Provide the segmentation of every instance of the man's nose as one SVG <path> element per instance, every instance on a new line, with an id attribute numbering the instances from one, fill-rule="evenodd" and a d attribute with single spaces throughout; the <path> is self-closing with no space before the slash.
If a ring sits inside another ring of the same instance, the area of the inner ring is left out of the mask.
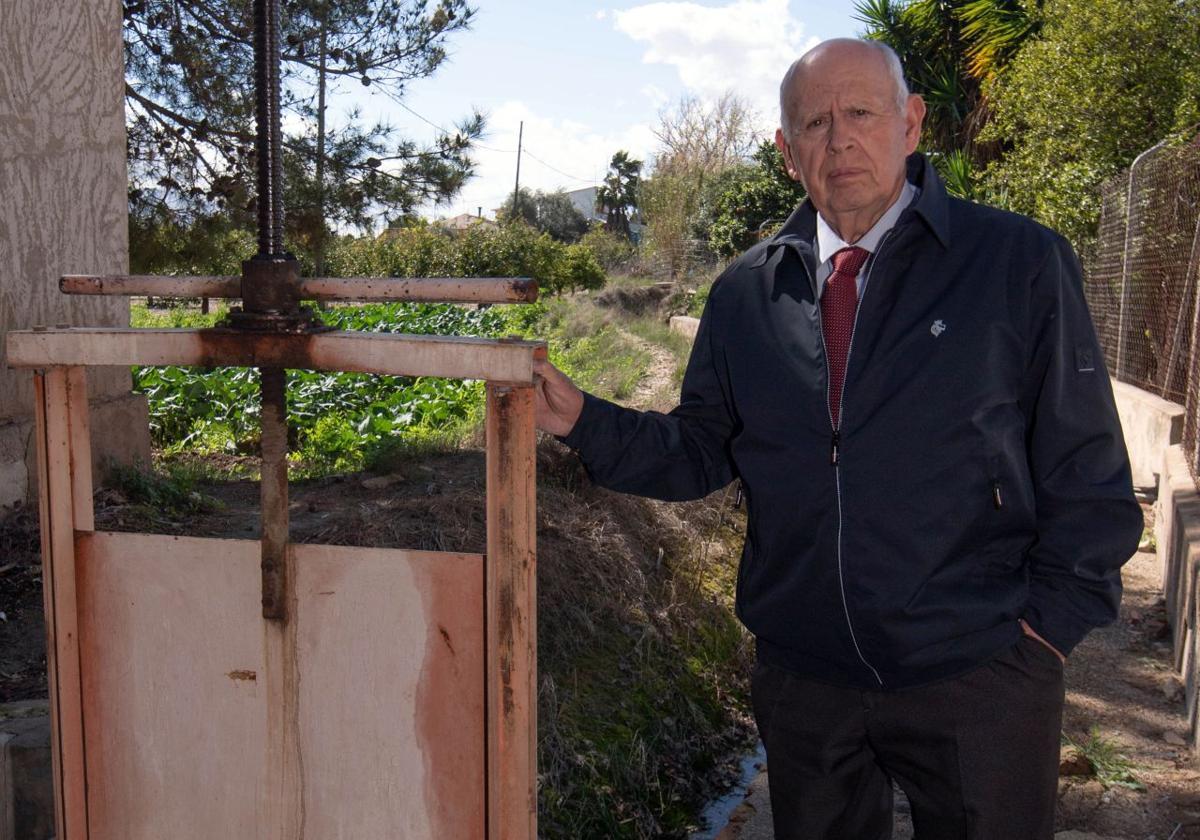
<path id="1" fill-rule="evenodd" d="M 843 151 L 852 145 L 854 140 L 849 121 L 838 117 L 831 118 L 827 140 L 829 151 L 837 153 Z"/>

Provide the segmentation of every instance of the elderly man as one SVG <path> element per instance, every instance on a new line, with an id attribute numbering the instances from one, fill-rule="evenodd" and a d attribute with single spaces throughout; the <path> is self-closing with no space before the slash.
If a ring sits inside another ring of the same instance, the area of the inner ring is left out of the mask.
<path id="1" fill-rule="evenodd" d="M 879 44 L 840 39 L 818 45 L 789 68 L 781 89 L 782 126 L 775 137 L 790 173 L 810 195 L 775 237 L 754 247 L 725 271 L 712 288 L 683 383 L 680 405 L 669 414 L 635 412 L 582 393 L 549 364 L 539 367 L 539 424 L 577 449 L 594 480 L 609 488 L 667 499 L 698 498 L 738 478 L 748 501 L 748 532 L 737 583 L 737 613 L 757 639 L 752 703 L 766 751 L 776 838 L 889 838 L 894 782 L 909 798 L 918 838 L 1051 838 L 1063 693 L 1063 660 L 1090 629 L 1113 620 L 1120 597 L 1119 567 L 1134 551 L 1142 526 L 1110 387 L 1082 295 L 1077 261 L 1063 238 L 1025 218 L 950 198 L 927 159 L 916 153 L 925 108 L 919 96 L 909 95 L 895 54 Z"/>

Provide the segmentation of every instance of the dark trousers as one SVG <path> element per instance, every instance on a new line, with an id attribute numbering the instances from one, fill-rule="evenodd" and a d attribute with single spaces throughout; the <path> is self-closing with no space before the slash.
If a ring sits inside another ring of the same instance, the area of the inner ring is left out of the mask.
<path id="1" fill-rule="evenodd" d="M 910 800 L 916 840 L 1048 840 L 1052 838 L 1064 689 L 1062 666 L 1055 654 L 1033 639 L 1026 637 L 991 661 L 957 678 L 898 692 L 876 692 L 842 688 L 811 681 L 759 662 L 751 682 L 754 712 L 767 755 L 769 785 L 776 840 L 887 840 L 891 837 L 893 780 Z"/>

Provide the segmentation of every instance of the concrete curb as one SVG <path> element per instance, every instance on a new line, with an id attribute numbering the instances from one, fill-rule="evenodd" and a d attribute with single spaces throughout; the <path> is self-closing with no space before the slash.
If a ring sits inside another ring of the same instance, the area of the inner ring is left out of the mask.
<path id="1" fill-rule="evenodd" d="M 1180 672 L 1184 682 L 1191 745 L 1194 751 L 1200 743 L 1200 615 L 1200 495 L 1190 474 L 1182 445 L 1168 447 L 1163 454 L 1155 513 L 1155 542 L 1160 560 L 1163 591 L 1172 634 L 1175 668 Z"/>
<path id="2" fill-rule="evenodd" d="M 1156 484 L 1164 451 L 1171 446 L 1182 442 L 1184 407 L 1126 383 L 1113 382 L 1114 394 L 1133 473 L 1133 484 L 1137 487 L 1152 487 Z"/>

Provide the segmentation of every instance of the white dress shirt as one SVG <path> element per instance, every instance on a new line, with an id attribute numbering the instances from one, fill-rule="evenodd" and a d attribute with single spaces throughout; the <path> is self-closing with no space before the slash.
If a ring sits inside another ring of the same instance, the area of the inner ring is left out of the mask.
<path id="1" fill-rule="evenodd" d="M 853 245 L 865 249 L 873 256 L 885 235 L 895 224 L 901 214 L 919 194 L 920 190 L 906 180 L 897 199 L 871 228 Z M 816 226 L 816 249 L 818 264 L 815 278 L 819 295 L 823 292 L 825 283 L 833 270 L 831 259 L 836 252 L 852 245 L 842 240 L 818 212 Z M 871 259 L 869 256 L 856 278 L 858 294 L 861 300 L 864 280 L 869 271 Z"/>

